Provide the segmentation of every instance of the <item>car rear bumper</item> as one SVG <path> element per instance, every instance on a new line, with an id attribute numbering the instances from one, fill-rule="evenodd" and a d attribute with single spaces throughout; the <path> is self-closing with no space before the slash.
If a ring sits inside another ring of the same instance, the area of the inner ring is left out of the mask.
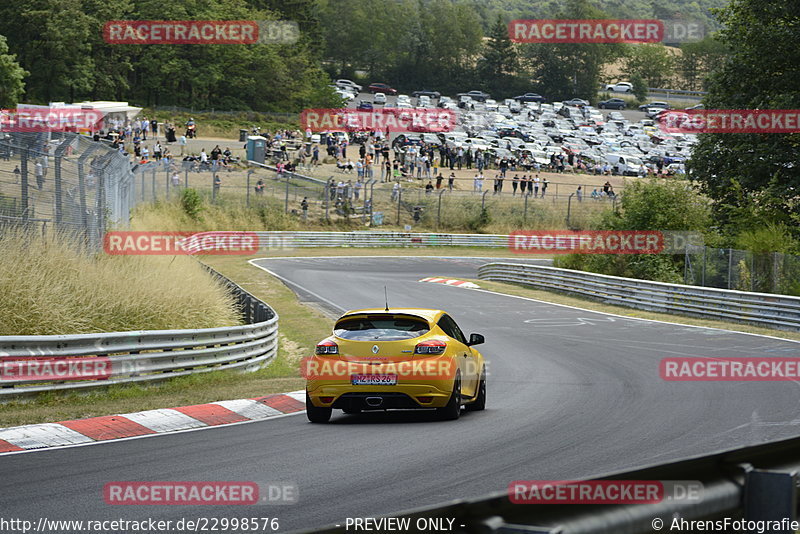
<path id="1" fill-rule="evenodd" d="M 429 384 L 403 384 L 396 386 L 355 386 L 344 383 L 337 384 L 308 382 L 307 387 L 307 393 L 314 406 L 321 407 L 330 407 L 338 409 L 382 410 L 391 409 L 420 409 L 445 407 L 452 393 L 453 381 L 448 381 L 437 381 L 437 385 Z"/>

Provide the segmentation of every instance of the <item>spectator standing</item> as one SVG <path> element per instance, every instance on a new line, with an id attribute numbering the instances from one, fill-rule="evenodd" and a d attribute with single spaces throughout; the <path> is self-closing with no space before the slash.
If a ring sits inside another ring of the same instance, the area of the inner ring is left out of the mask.
<path id="1" fill-rule="evenodd" d="M 578 186 L 577 190 L 576 191 L 576 195 L 578 202 L 582 202 L 582 186 Z"/>
<path id="2" fill-rule="evenodd" d="M 451 172 L 450 176 L 448 178 L 448 190 L 452 192 L 454 188 L 455 175 Z"/>

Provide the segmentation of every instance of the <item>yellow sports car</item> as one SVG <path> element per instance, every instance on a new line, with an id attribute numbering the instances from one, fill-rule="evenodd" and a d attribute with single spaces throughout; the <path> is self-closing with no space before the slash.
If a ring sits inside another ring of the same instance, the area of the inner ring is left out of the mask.
<path id="1" fill-rule="evenodd" d="M 474 333 L 467 339 L 452 318 L 443 310 L 401 308 L 391 309 L 358 310 L 347 312 L 336 321 L 332 335 L 317 344 L 314 356 L 305 359 L 302 364 L 302 372 L 307 380 L 306 391 L 307 418 L 314 423 L 328 422 L 334 408 L 350 414 L 373 410 L 408 409 L 435 409 L 440 419 L 458 419 L 462 406 L 469 411 L 484 410 L 486 400 L 486 375 L 483 355 L 472 347 L 484 342 L 484 336 Z"/>

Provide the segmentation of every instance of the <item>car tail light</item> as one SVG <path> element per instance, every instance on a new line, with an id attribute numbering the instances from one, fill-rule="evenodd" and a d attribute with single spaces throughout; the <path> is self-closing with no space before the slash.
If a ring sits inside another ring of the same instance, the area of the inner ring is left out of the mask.
<path id="1" fill-rule="evenodd" d="M 326 340 L 316 345 L 315 353 L 318 355 L 327 354 L 338 354 L 338 345 L 334 342 L 330 340 Z"/>
<path id="2" fill-rule="evenodd" d="M 319 397 L 320 401 L 325 404 L 327 404 L 333 402 L 334 398 L 335 397 L 329 396 L 331 397 Z"/>
<path id="3" fill-rule="evenodd" d="M 431 396 L 421 396 L 416 398 L 421 403 L 429 403 L 432 401 L 433 397 Z"/>
<path id="4" fill-rule="evenodd" d="M 414 351 L 415 354 L 443 354 L 446 348 L 446 343 L 442 341 L 438 340 L 427 340 L 417 344 Z"/>

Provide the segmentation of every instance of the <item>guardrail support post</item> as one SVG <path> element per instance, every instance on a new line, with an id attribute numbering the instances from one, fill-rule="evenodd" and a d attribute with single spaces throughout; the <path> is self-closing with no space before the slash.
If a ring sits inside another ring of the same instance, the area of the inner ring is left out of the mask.
<path id="1" fill-rule="evenodd" d="M 489 191 L 488 190 L 483 193 L 482 198 L 481 209 L 484 210 L 485 208 L 485 198 Z"/>
<path id="2" fill-rule="evenodd" d="M 779 522 L 784 518 L 794 522 L 797 518 L 796 509 L 797 495 L 797 471 L 784 472 L 754 469 L 750 468 L 745 475 L 744 508 L 744 519 L 751 521 L 774 521 Z M 770 531 L 790 534 L 795 531 L 787 526 L 786 529 Z"/>

